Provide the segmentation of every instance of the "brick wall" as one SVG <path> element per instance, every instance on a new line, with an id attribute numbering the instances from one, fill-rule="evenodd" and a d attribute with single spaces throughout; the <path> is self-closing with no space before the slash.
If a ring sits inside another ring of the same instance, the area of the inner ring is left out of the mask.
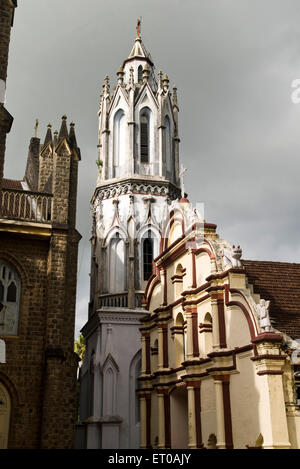
<path id="1" fill-rule="evenodd" d="M 70 233 L 53 233 L 51 242 L 35 239 L 21 238 L 8 234 L 1 233 L 0 244 L 0 259 L 12 263 L 21 275 L 22 287 L 18 337 L 5 338 L 7 350 L 7 363 L 0 366 L 0 379 L 6 386 L 12 398 L 12 411 L 9 441 L 9 448 L 72 448 L 73 444 L 76 416 L 76 381 L 77 363 L 73 351 L 77 266 L 77 250 L 80 237 L 75 231 Z"/>

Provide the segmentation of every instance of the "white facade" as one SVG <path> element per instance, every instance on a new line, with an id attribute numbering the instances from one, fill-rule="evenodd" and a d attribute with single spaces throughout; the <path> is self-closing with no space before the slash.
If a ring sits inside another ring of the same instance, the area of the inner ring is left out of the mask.
<path id="1" fill-rule="evenodd" d="M 179 164 L 178 109 L 176 88 L 170 94 L 168 77 L 160 72 L 156 81 L 153 63 L 138 34 L 131 52 L 117 73 L 117 86 L 111 95 L 109 79 L 105 78 L 100 100 L 98 144 L 98 171 L 97 186 L 92 198 L 93 214 L 93 227 L 91 245 L 91 273 L 89 319 L 82 331 L 86 341 L 87 347 L 83 365 L 81 369 L 80 423 L 77 435 L 77 447 L 98 448 L 139 448 L 139 408 L 136 392 L 141 359 L 140 342 L 140 320 L 145 314 L 145 310 L 141 307 L 143 294 L 148 279 L 152 273 L 152 261 L 158 255 L 162 232 L 170 202 L 180 196 L 179 181 Z"/>

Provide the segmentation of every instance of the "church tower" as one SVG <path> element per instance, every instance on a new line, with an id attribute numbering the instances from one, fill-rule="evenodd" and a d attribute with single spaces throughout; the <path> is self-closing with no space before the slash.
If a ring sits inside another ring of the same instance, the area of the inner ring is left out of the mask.
<path id="1" fill-rule="evenodd" d="M 136 392 L 141 362 L 139 320 L 146 314 L 141 304 L 146 284 L 152 273 L 153 260 L 159 253 L 159 248 L 168 205 L 171 201 L 180 197 L 179 168 L 178 108 L 176 87 L 170 90 L 168 76 L 160 71 L 156 77 L 153 61 L 141 40 L 140 23 L 138 19 L 136 37 L 132 50 L 117 72 L 117 85 L 112 91 L 109 76 L 105 77 L 100 99 L 98 139 L 98 171 L 97 186 L 92 197 L 93 221 L 91 244 L 91 273 L 89 314 L 88 321 L 82 330 L 87 346 L 84 362 L 81 369 L 81 387 L 80 410 L 81 423 L 78 428 L 78 443 L 85 440 L 88 448 L 134 448 L 139 446 L 139 410 Z"/>

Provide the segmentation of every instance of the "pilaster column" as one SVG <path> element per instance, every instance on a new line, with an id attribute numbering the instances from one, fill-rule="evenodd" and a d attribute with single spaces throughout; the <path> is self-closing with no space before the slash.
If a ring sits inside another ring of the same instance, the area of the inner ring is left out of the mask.
<path id="1" fill-rule="evenodd" d="M 140 426 L 141 424 L 140 431 L 140 448 L 145 450 L 146 446 L 147 430 L 146 409 L 146 401 L 145 394 L 140 394 L 139 398 L 140 402 Z"/>
<path id="2" fill-rule="evenodd" d="M 162 306 L 166 306 L 168 304 L 167 295 L 167 284 L 166 273 L 166 269 L 162 267 L 160 270 L 161 281 L 163 292 L 163 301 Z"/>
<path id="3" fill-rule="evenodd" d="M 151 354 L 150 347 L 150 334 L 149 332 L 145 334 L 145 342 L 146 360 L 146 374 L 151 374 L 151 357 L 150 352 Z"/>
<path id="4" fill-rule="evenodd" d="M 159 370 L 163 369 L 168 368 L 169 364 L 168 351 L 168 324 L 166 323 L 158 323 L 158 330 L 157 328 L 158 334 L 158 368 Z"/>
<path id="5" fill-rule="evenodd" d="M 201 415 L 201 397 L 200 388 L 201 382 L 187 382 L 188 400 L 188 421 L 189 441 L 188 445 L 190 449 L 203 448 L 202 436 Z"/>
<path id="6" fill-rule="evenodd" d="M 141 347 L 142 363 L 141 364 L 141 373 L 142 375 L 146 374 L 146 339 L 145 334 L 146 333 L 142 332 L 141 343 L 142 344 Z"/>
<path id="7" fill-rule="evenodd" d="M 140 449 L 147 449 L 151 448 L 151 393 L 140 393 L 140 401 L 141 423 L 141 438 Z"/>
<path id="8" fill-rule="evenodd" d="M 216 406 L 217 428 L 217 449 L 233 449 L 232 425 L 231 416 L 230 391 L 230 375 L 219 375 L 214 377 L 215 388 L 216 396 Z"/>
<path id="9" fill-rule="evenodd" d="M 102 135 L 102 150 L 103 170 L 103 179 L 110 179 L 113 175 L 113 161 L 109 162 L 108 155 L 108 142 L 110 131 L 108 130 L 103 130 Z"/>
<path id="10" fill-rule="evenodd" d="M 267 332 L 258 335 L 252 342 L 256 345 L 257 355 L 250 359 L 255 363 L 256 372 L 259 377 L 259 384 L 260 402 L 259 409 L 261 425 L 261 432 L 264 438 L 263 449 L 288 449 L 292 447 L 289 439 L 285 401 L 283 385 L 283 369 L 286 360 L 286 356 L 281 350 L 282 337 L 279 334 Z"/>
<path id="11" fill-rule="evenodd" d="M 227 347 L 226 338 L 226 334 L 225 313 L 225 306 L 224 304 L 223 293 L 222 296 L 217 299 L 218 316 L 218 320 L 219 338 L 220 348 L 225 348 Z"/>
<path id="12" fill-rule="evenodd" d="M 135 227 L 134 223 L 132 219 L 129 220 L 128 227 L 129 240 L 128 245 L 128 307 L 134 310 L 135 306 L 135 251 L 134 247 L 135 239 Z M 129 196 L 131 199 L 131 203 L 133 203 L 133 196 Z"/>
<path id="13" fill-rule="evenodd" d="M 193 449 L 196 448 L 196 430 L 195 411 L 194 390 L 193 386 L 189 385 L 187 386 L 188 396 L 188 433 L 189 441 L 188 445 L 189 449 Z"/>
<path id="14" fill-rule="evenodd" d="M 224 415 L 223 400 L 223 396 L 222 381 L 219 379 L 214 379 L 216 398 L 216 409 L 217 431 L 217 448 L 220 449 L 226 449 L 225 436 Z"/>
<path id="15" fill-rule="evenodd" d="M 159 388 L 161 389 L 157 389 L 158 403 L 158 448 L 160 449 L 171 448 L 171 441 L 170 418 L 170 397 L 167 389 Z"/>
<path id="16" fill-rule="evenodd" d="M 164 397 L 164 390 L 160 389 L 157 389 L 158 407 L 158 449 L 164 449 L 165 447 L 165 418 Z"/>

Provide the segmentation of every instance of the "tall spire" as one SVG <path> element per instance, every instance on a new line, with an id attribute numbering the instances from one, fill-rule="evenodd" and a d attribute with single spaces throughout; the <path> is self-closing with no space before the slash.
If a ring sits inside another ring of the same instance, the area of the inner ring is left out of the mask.
<path id="1" fill-rule="evenodd" d="M 66 122 L 67 118 L 67 116 L 65 115 L 63 116 L 62 117 L 62 121 L 60 130 L 59 135 L 59 140 L 64 139 L 64 138 L 68 139 L 68 131 Z"/>
<path id="2" fill-rule="evenodd" d="M 48 145 L 50 144 L 51 146 L 52 142 L 52 133 L 51 128 L 52 128 L 51 124 L 48 124 L 47 128 L 47 132 L 45 138 L 44 144 L 44 148 Z"/>

